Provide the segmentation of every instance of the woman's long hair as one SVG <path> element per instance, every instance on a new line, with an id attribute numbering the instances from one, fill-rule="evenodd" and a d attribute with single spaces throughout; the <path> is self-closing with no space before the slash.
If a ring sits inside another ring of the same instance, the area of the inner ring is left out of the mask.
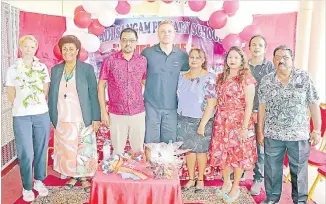
<path id="1" fill-rule="evenodd" d="M 230 52 L 234 50 L 235 51 L 241 56 L 241 62 L 240 69 L 238 72 L 238 81 L 241 85 L 243 83 L 246 73 L 247 75 L 250 71 L 251 70 L 247 68 L 247 63 L 245 54 L 242 49 L 236 46 L 232 46 L 226 55 L 224 61 L 224 67 L 223 72 L 218 79 L 218 83 L 216 84 L 223 84 L 226 80 L 230 73 L 230 68 L 227 63 L 227 60 Z"/>
<path id="2" fill-rule="evenodd" d="M 199 48 L 192 48 L 189 53 L 189 57 L 192 52 L 197 52 L 200 56 L 202 58 L 205 60 L 203 64 L 202 65 L 202 69 L 207 70 L 207 60 L 205 52 L 203 50 Z"/>

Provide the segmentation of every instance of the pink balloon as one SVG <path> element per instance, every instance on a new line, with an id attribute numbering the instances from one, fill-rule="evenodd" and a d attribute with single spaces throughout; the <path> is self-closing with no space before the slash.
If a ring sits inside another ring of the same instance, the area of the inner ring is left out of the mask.
<path id="1" fill-rule="evenodd" d="M 206 5 L 206 0 L 203 0 L 199 1 L 188 1 L 188 4 L 191 10 L 197 12 L 201 11 Z"/>
<path id="2" fill-rule="evenodd" d="M 248 25 L 250 26 L 246 26 L 239 35 L 240 35 L 240 37 L 243 41 L 247 41 L 248 42 L 251 38 L 252 36 L 256 35 L 261 34 L 260 28 L 258 26 L 254 25 Z"/>
<path id="3" fill-rule="evenodd" d="M 227 15 L 221 10 L 217 11 L 216 11 L 212 13 L 209 19 L 209 22 L 208 22 L 210 26 L 214 29 L 220 29 L 226 25 L 227 21 Z"/>
<path id="4" fill-rule="evenodd" d="M 74 11 L 74 15 L 79 12 L 84 11 L 85 13 L 85 11 L 82 5 L 80 5 L 76 7 Z"/>
<path id="5" fill-rule="evenodd" d="M 235 14 L 237 11 L 239 7 L 239 3 L 238 0 L 235 0 L 231 1 L 224 1 L 223 6 L 223 10 L 228 16 L 232 16 L 235 15 Z"/>
<path id="6" fill-rule="evenodd" d="M 83 48 L 80 49 L 82 50 L 80 50 L 78 59 L 81 61 L 83 61 L 87 60 L 88 56 L 88 52 Z"/>
<path id="7" fill-rule="evenodd" d="M 173 0 L 162 0 L 164 3 L 169 4 L 173 2 Z"/>
<path id="8" fill-rule="evenodd" d="M 56 58 L 60 61 L 63 60 L 62 54 L 60 49 L 59 46 L 60 45 L 56 45 L 53 50 L 53 53 Z"/>
<path id="9" fill-rule="evenodd" d="M 223 39 L 222 44 L 225 51 L 228 51 L 232 46 L 236 46 L 241 47 L 242 43 L 242 41 L 238 34 L 230 34 L 228 35 Z"/>
<path id="10" fill-rule="evenodd" d="M 104 33 L 105 28 L 101 25 L 97 19 L 93 19 L 91 25 L 88 27 L 88 31 L 93 34 L 97 36 L 98 36 Z"/>
<path id="11" fill-rule="evenodd" d="M 76 13 L 74 17 L 74 22 L 77 27 L 82 28 L 88 28 L 92 21 L 91 19 L 91 15 L 88 13 L 83 11 L 79 11 L 81 12 Z"/>
<path id="12" fill-rule="evenodd" d="M 118 4 L 115 9 L 117 13 L 122 14 L 120 15 L 125 15 L 129 13 L 131 9 L 131 8 L 130 4 L 126 1 L 118 1 Z"/>

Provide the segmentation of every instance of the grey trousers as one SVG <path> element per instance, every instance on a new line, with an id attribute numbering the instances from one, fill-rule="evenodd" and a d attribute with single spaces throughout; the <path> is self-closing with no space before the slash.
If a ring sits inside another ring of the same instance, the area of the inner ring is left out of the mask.
<path id="1" fill-rule="evenodd" d="M 254 177 L 253 175 L 254 181 L 261 182 L 264 178 L 264 147 L 260 146 L 257 141 L 257 153 L 258 159 L 255 165 L 255 167 L 253 171 L 254 173 Z M 256 138 L 258 134 L 257 135 L 258 126 L 256 122 L 255 125 L 255 130 Z"/>
<path id="2" fill-rule="evenodd" d="M 176 141 L 177 123 L 177 111 L 176 109 L 174 110 L 158 109 L 152 106 L 149 102 L 145 102 L 145 111 L 146 109 L 145 124 L 146 128 L 145 129 L 145 143 L 156 143 L 163 142 L 168 143 L 170 139 L 174 142 Z"/>
<path id="3" fill-rule="evenodd" d="M 310 144 L 308 140 L 298 141 L 284 141 L 265 138 L 264 142 L 265 150 L 265 169 L 264 173 L 265 177 L 265 187 L 267 199 L 269 201 L 279 201 L 281 196 L 282 190 L 283 166 L 284 156 L 286 149 L 288 154 L 291 177 L 292 189 L 292 199 L 295 204 L 302 204 L 307 202 L 308 190 L 308 160 L 310 152 Z"/>
<path id="4" fill-rule="evenodd" d="M 49 138 L 50 134 L 50 120 L 48 112 L 43 114 L 26 116 L 21 116 L 13 117 L 13 125 L 15 141 L 17 149 L 18 155 L 18 159 L 20 166 L 20 172 L 23 185 L 25 190 L 32 190 L 32 186 L 33 177 L 32 166 L 34 161 L 34 178 L 37 180 L 44 180 L 46 176 L 46 156 L 48 145 Z"/>

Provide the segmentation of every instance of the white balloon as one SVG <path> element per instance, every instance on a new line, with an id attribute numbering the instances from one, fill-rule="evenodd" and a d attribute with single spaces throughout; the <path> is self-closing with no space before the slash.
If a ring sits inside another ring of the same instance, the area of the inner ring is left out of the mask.
<path id="1" fill-rule="evenodd" d="M 224 37 L 231 33 L 227 27 L 227 26 L 222 27 L 224 28 L 219 29 L 215 29 L 215 36 L 216 36 L 221 39 L 222 39 L 226 38 Z"/>
<path id="2" fill-rule="evenodd" d="M 204 9 L 199 12 L 198 13 L 198 18 L 202 21 L 208 21 L 210 17 L 210 16 L 213 12 L 214 11 L 210 11 L 210 9 L 206 6 L 205 5 Z"/>
<path id="3" fill-rule="evenodd" d="M 83 39 L 81 41 L 82 47 L 88 52 L 96 52 L 100 47 L 100 41 L 98 37 L 93 34 L 87 34 L 87 36 Z"/>
<path id="4" fill-rule="evenodd" d="M 223 5 L 223 1 L 206 1 L 206 5 L 203 10 L 202 9 L 199 13 L 198 11 L 198 18 L 202 21 L 208 21 L 209 19 L 211 14 L 216 11 L 221 10 Z"/>
<path id="5" fill-rule="evenodd" d="M 143 3 L 143 1 L 141 0 L 130 0 L 127 2 L 131 5 L 137 6 Z"/>
<path id="6" fill-rule="evenodd" d="M 83 0 L 82 5 L 85 11 L 92 14 L 92 13 L 96 13 L 97 12 L 101 9 L 102 5 L 103 2 L 99 1 L 84 1 Z"/>
<path id="7" fill-rule="evenodd" d="M 104 1 L 104 6 L 111 9 L 115 9 L 118 4 L 118 0 L 110 0 L 108 1 Z"/>
<path id="8" fill-rule="evenodd" d="M 111 12 L 102 12 L 98 14 L 98 20 L 101 25 L 105 27 L 108 27 L 114 24 L 116 18 L 116 14 L 115 14 Z"/>
<path id="9" fill-rule="evenodd" d="M 78 29 L 74 29 L 70 30 L 66 30 L 63 34 L 62 36 L 70 35 L 74 35 L 75 36 L 81 41 L 88 35 L 87 30 L 88 29 L 84 29 L 76 30 Z"/>
<path id="10" fill-rule="evenodd" d="M 226 26 L 231 33 L 240 33 L 246 26 L 251 25 L 253 21 L 253 17 L 252 14 L 243 11 L 239 11 L 233 16 L 228 18 L 228 20 Z"/>

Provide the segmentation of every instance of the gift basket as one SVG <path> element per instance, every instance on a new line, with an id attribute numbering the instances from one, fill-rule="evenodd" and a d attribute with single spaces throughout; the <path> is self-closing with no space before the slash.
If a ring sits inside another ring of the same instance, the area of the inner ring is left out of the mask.
<path id="1" fill-rule="evenodd" d="M 113 173 L 120 174 L 123 179 L 128 178 L 136 180 L 144 180 L 149 178 L 160 179 L 173 179 L 173 172 L 177 170 L 182 167 L 183 163 L 178 157 L 179 154 L 182 154 L 190 150 L 181 150 L 179 149 L 183 142 L 172 143 L 172 140 L 169 144 L 163 143 L 150 143 L 145 145 L 149 151 L 149 157 L 146 162 L 145 154 L 141 152 L 132 153 L 132 152 L 115 155 L 108 157 L 108 153 L 106 151 L 106 158 L 102 162 L 102 169 L 103 173 Z"/>

